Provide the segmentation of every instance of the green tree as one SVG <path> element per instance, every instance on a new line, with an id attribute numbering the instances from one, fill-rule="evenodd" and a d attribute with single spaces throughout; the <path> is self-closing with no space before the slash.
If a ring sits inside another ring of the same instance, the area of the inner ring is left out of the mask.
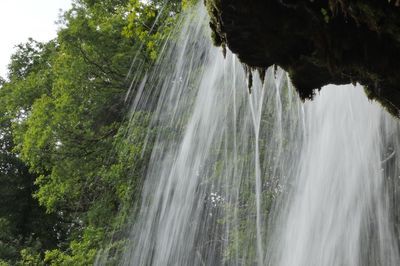
<path id="1" fill-rule="evenodd" d="M 62 235 L 62 229 L 57 227 L 58 217 L 55 215 L 46 214 L 45 209 L 39 206 L 38 202 L 31 196 L 36 187 L 34 184 L 36 176 L 28 171 L 28 167 L 13 150 L 15 146 L 12 136 L 12 123 L 8 117 L 4 115 L 0 119 L 0 196 L 1 200 L 0 213 L 0 259 L 14 265 L 20 256 L 20 251 L 28 247 L 39 254 L 44 250 L 56 247 L 58 242 L 57 236 Z M 5 105 L 1 104 L 0 111 L 4 114 L 4 109 Z M 4 90 L 0 89 L 0 96 L 1 94 Z M 5 97 L 0 97 L 1 100 Z"/>
<path id="2" fill-rule="evenodd" d="M 121 249 L 125 237 L 121 233 L 128 224 L 127 216 L 132 213 L 131 202 L 139 202 L 141 185 L 151 148 L 151 138 L 147 139 L 150 112 L 144 109 L 132 115 L 133 119 L 130 124 L 126 117 L 128 110 L 127 97 L 130 87 L 134 91 L 146 70 L 150 68 L 157 56 L 157 50 L 168 34 L 180 9 L 180 1 L 171 1 L 164 4 L 156 0 L 145 4 L 138 1 L 118 0 L 99 1 L 77 0 L 61 18 L 62 28 L 55 39 L 45 44 L 29 39 L 27 43 L 18 45 L 16 53 L 10 59 L 8 81 L 1 80 L 0 101 L 0 111 L 1 115 L 0 134 L 4 152 L 0 154 L 2 193 L 0 197 L 10 204 L 0 209 L 0 220 L 3 225 L 0 237 L 0 258 L 14 263 L 20 257 L 20 265 L 44 263 L 48 265 L 87 265 L 93 261 L 104 240 L 113 235 L 113 240 L 108 248 L 115 257 Z M 4 243 L 10 243 L 14 241 L 12 245 L 1 246 Z"/>
<path id="3" fill-rule="evenodd" d="M 148 128 L 152 112 L 146 108 L 131 114 L 132 120 L 127 119 L 129 96 L 134 93 L 146 71 L 151 68 L 157 58 L 159 49 L 166 40 L 176 21 L 181 8 L 181 1 L 167 1 L 157 0 L 145 2 L 134 0 L 76 0 L 70 9 L 60 17 L 61 28 L 56 39 L 43 43 L 30 39 L 25 43 L 17 46 L 17 50 L 11 58 L 7 80 L 0 79 L 0 197 L 4 204 L 0 208 L 0 262 L 22 265 L 87 265 L 92 263 L 101 246 L 107 249 L 110 261 L 116 260 L 125 240 L 122 233 L 129 224 L 128 219 L 134 213 L 132 202 L 139 203 L 141 186 L 151 149 L 152 133 Z M 104 239 L 111 239 L 108 246 L 104 246 Z M 156 98 L 158 93 L 150 96 Z"/>

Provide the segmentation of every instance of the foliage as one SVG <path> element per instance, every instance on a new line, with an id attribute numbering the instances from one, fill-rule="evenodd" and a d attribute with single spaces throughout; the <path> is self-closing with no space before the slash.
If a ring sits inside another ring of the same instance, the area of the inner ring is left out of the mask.
<path id="1" fill-rule="evenodd" d="M 128 7 L 129 14 L 127 16 L 128 24 L 124 27 L 123 34 L 124 36 L 129 37 L 137 36 L 139 39 L 148 57 L 152 60 L 156 60 L 158 56 L 158 51 L 162 42 L 167 37 L 166 35 L 175 24 L 176 14 L 180 11 L 181 5 L 180 1 L 175 0 L 169 1 L 156 0 L 148 2 L 144 2 L 139 0 L 130 0 Z"/>
<path id="2" fill-rule="evenodd" d="M 145 171 L 151 148 L 151 139 L 147 127 L 151 113 L 145 110 L 134 114 L 131 124 L 126 118 L 127 111 L 126 96 L 130 86 L 136 88 L 136 83 L 131 84 L 131 75 L 138 80 L 157 58 L 157 51 L 173 26 L 181 9 L 181 1 L 165 1 L 155 0 L 147 3 L 131 0 L 110 0 L 104 1 L 76 0 L 71 8 L 61 18 L 62 28 L 55 39 L 43 44 L 30 38 L 26 43 L 18 45 L 9 65 L 8 80 L 0 79 L 0 195 L 2 202 L 0 209 L 0 265 L 91 265 L 106 239 L 113 239 L 106 249 L 112 250 L 112 256 L 118 256 L 124 239 L 123 231 L 128 226 L 127 217 L 132 215 L 132 202 L 139 202 L 142 179 Z"/>

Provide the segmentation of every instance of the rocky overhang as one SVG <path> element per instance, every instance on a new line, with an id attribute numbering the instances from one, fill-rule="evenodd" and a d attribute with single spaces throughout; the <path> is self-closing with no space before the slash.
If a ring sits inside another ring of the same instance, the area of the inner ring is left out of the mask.
<path id="1" fill-rule="evenodd" d="M 249 69 L 265 69 L 273 65 L 278 65 L 287 71 L 301 98 L 312 98 L 316 90 L 327 84 L 345 84 L 358 82 L 364 86 L 368 97 L 378 100 L 394 115 L 400 116 L 400 14 L 399 1 L 373 0 L 327 0 L 323 1 L 311 0 L 204 0 L 210 15 L 210 25 L 215 45 L 231 49 Z"/>

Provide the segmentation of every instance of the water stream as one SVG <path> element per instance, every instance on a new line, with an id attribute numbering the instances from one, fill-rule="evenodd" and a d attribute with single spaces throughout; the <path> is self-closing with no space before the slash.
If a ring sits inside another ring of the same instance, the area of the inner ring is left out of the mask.
<path id="1" fill-rule="evenodd" d="M 327 86 L 311 101 L 301 103 L 284 70 L 269 68 L 263 83 L 255 72 L 250 94 L 246 84 L 246 75 L 240 62 L 228 51 L 226 57 L 210 43 L 206 11 L 201 6 L 182 21 L 174 45 L 166 44 L 155 71 L 146 75 L 145 88 L 137 95 L 133 109 L 140 110 L 150 105 L 154 107 L 151 129 L 156 135 L 149 167 L 145 178 L 140 209 L 135 217 L 127 249 L 121 262 L 122 265 L 269 265 L 274 266 L 399 265 L 395 205 L 397 195 L 393 189 L 399 178 L 399 122 L 388 115 L 378 104 L 368 101 L 361 86 Z M 155 93 L 159 94 L 157 103 L 148 102 Z"/>

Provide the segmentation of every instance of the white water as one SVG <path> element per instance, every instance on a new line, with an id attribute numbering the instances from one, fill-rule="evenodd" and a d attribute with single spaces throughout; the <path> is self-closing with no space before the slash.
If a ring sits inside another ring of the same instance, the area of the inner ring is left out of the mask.
<path id="1" fill-rule="evenodd" d="M 255 76 L 252 94 L 248 92 L 245 73 L 237 59 L 229 52 L 225 60 L 220 50 L 210 45 L 205 8 L 200 7 L 181 24 L 178 45 L 166 45 L 157 69 L 146 77 L 142 93 L 137 95 L 133 110 L 138 111 L 155 105 L 151 128 L 157 135 L 143 189 L 141 206 L 130 235 L 130 240 L 121 265 L 271 265 L 275 266 L 386 265 L 400 265 L 398 249 L 393 222 L 393 194 L 385 183 L 394 186 L 398 173 L 399 132 L 398 122 L 390 117 L 377 104 L 369 102 L 359 86 L 327 86 L 312 102 L 300 103 L 283 70 L 268 69 L 264 84 Z M 156 91 L 160 92 L 159 101 L 153 104 L 148 100 Z"/>
<path id="2" fill-rule="evenodd" d="M 398 124 L 385 113 L 381 107 L 368 101 L 361 87 L 347 86 L 326 86 L 314 101 L 306 104 L 304 117 L 306 121 L 304 131 L 305 135 L 303 147 L 298 162 L 297 171 L 291 182 L 292 188 L 279 204 L 274 218 L 278 223 L 269 244 L 270 249 L 269 253 L 270 265 L 308 265 L 399 265 L 399 260 L 397 246 L 389 219 L 388 201 L 383 184 L 385 178 L 382 152 L 384 119 L 390 119 L 389 123 Z M 398 130 L 389 133 L 399 135 Z"/>

